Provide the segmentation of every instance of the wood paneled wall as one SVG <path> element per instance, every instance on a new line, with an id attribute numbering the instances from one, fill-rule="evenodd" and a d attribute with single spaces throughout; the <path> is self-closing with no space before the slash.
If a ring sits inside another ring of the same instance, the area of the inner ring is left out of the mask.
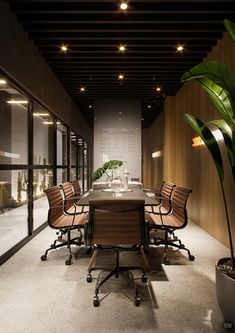
<path id="1" fill-rule="evenodd" d="M 162 113 L 148 130 L 143 130 L 143 177 L 144 187 L 151 188 L 162 181 L 164 177 L 163 172 L 164 147 L 164 137 L 165 117 L 165 113 Z M 157 151 L 162 151 L 163 155 L 156 158 L 152 158 L 152 153 Z"/>
<path id="2" fill-rule="evenodd" d="M 192 148 L 192 138 L 196 136 L 183 119 L 183 114 L 188 113 L 193 114 L 204 121 L 214 119 L 220 118 L 218 114 L 214 109 L 207 95 L 197 82 L 192 81 L 185 84 L 175 96 L 166 98 L 164 114 L 165 123 L 163 136 L 160 140 L 156 135 L 156 129 L 161 126 L 161 119 L 157 119 L 148 131 L 148 135 L 144 135 L 148 138 L 148 142 L 155 142 L 156 146 L 158 141 L 164 142 L 163 178 L 168 181 L 193 189 L 188 206 L 188 212 L 191 219 L 210 234 L 224 244 L 228 246 L 227 230 L 225 220 L 225 213 L 220 186 L 216 170 L 210 154 L 204 146 Z M 222 39 L 217 44 L 209 55 L 207 60 L 218 60 L 229 65 L 233 72 L 235 72 L 235 46 L 226 32 Z M 229 206 L 229 213 L 231 218 L 233 231 L 233 238 L 235 243 L 235 185 L 228 165 L 226 165 L 226 171 L 225 188 L 227 195 Z M 151 175 L 144 177 L 148 186 L 155 186 L 156 175 L 159 171 L 150 168 Z M 150 145 L 148 145 L 146 150 L 150 150 Z"/>

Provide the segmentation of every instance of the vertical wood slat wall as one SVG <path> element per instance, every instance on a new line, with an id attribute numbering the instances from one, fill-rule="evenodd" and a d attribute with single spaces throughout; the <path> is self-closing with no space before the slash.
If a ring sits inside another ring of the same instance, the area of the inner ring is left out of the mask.
<path id="1" fill-rule="evenodd" d="M 218 114 L 214 109 L 207 95 L 197 82 L 192 81 L 185 84 L 177 94 L 178 95 L 166 98 L 164 114 L 165 121 L 164 134 L 162 140 L 156 137 L 156 130 L 160 127 L 158 117 L 147 133 L 148 141 L 157 145 L 157 140 L 164 141 L 163 179 L 177 184 L 191 188 L 193 192 L 189 200 L 188 209 L 189 215 L 192 221 L 197 224 L 222 243 L 228 245 L 227 233 L 224 208 L 220 186 L 216 170 L 210 154 L 204 146 L 192 148 L 192 138 L 196 136 L 189 126 L 184 122 L 183 115 L 185 112 L 192 114 L 205 121 L 220 118 Z M 229 65 L 232 71 L 235 72 L 235 46 L 226 32 L 223 37 L 217 44 L 209 55 L 206 60 L 218 60 Z M 228 166 L 226 164 L 226 171 L 225 188 L 228 196 L 229 208 L 233 231 L 233 238 L 235 243 L 235 211 L 234 182 Z M 162 181 L 155 174 L 160 172 L 151 168 L 151 175 L 143 180 L 147 182 L 147 186 L 154 186 L 156 181 Z M 148 144 L 145 149 L 148 151 L 148 159 L 151 159 L 151 148 Z M 155 181 L 151 183 L 150 179 Z M 149 164 L 145 161 L 145 165 Z"/>

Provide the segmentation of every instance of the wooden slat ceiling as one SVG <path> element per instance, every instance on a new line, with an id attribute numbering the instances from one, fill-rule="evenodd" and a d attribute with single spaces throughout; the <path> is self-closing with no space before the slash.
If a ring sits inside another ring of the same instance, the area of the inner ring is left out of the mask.
<path id="1" fill-rule="evenodd" d="M 122 99 L 129 98 L 140 99 L 142 103 L 143 128 L 147 128 L 162 110 L 166 96 L 175 95 L 181 86 L 180 77 L 187 70 L 203 60 L 225 30 L 223 23 L 225 17 L 235 22 L 235 1 L 187 1 L 129 0 L 127 11 L 121 11 L 119 7 L 121 1 L 98 1 L 62 0 L 58 1 L 32 0 L 8 0 L 11 10 L 16 13 L 18 21 L 22 23 L 25 30 L 62 84 L 87 119 L 92 125 L 94 109 L 88 106 L 94 104 L 94 100 L 102 98 Z M 180 53 L 175 50 L 178 44 L 184 45 L 184 52 Z M 118 49 L 119 44 L 124 44 L 127 50 L 122 54 Z M 61 44 L 67 45 L 68 49 L 66 53 L 60 52 Z M 126 78 L 121 82 L 116 78 L 121 72 Z M 80 86 L 86 86 L 86 92 L 80 93 Z M 161 86 L 161 92 L 156 92 L 156 86 Z"/>

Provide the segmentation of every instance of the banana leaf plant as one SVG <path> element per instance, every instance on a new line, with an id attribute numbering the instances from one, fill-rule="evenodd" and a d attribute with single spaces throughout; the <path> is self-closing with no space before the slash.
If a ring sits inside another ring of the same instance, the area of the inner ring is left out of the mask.
<path id="1" fill-rule="evenodd" d="M 201 138 L 209 151 L 214 161 L 218 174 L 221 186 L 225 210 L 228 233 L 230 251 L 231 255 L 231 264 L 232 274 L 234 277 L 235 269 L 235 264 L 231 226 L 224 187 L 224 167 L 220 149 L 216 139 L 213 133 L 215 129 L 219 130 L 223 137 L 229 163 L 232 173 L 234 182 L 235 180 L 235 75 L 226 64 L 221 63 L 218 61 L 210 61 L 199 64 L 182 75 L 181 80 L 183 82 L 194 79 L 202 86 L 207 93 L 213 105 L 221 118 L 205 122 L 190 114 L 184 114 L 184 119 Z M 235 43 L 235 26 L 227 19 L 223 21 L 226 28 L 234 43 Z"/>
<path id="2" fill-rule="evenodd" d="M 113 171 L 113 170 L 118 168 L 122 166 L 123 164 L 123 162 L 119 160 L 110 160 L 103 164 L 103 166 L 95 170 L 92 176 L 92 181 L 95 181 L 102 177 L 105 173 L 107 175 L 107 179 L 112 182 L 114 174 Z M 108 170 L 111 170 L 111 176 L 108 172 Z"/>

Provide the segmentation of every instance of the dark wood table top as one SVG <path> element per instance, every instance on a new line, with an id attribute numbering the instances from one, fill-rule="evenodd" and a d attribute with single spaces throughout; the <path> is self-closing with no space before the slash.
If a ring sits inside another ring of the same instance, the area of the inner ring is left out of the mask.
<path id="1" fill-rule="evenodd" d="M 89 205 L 89 201 L 90 199 L 103 200 L 123 200 L 128 199 L 126 200 L 132 199 L 141 200 L 145 200 L 145 205 L 156 205 L 156 200 L 152 198 L 149 197 L 145 192 L 140 189 L 131 189 L 130 191 L 126 192 L 120 192 L 116 193 L 111 191 L 99 190 L 92 190 L 84 194 L 80 200 L 79 199 L 79 204 L 82 205 Z"/>

